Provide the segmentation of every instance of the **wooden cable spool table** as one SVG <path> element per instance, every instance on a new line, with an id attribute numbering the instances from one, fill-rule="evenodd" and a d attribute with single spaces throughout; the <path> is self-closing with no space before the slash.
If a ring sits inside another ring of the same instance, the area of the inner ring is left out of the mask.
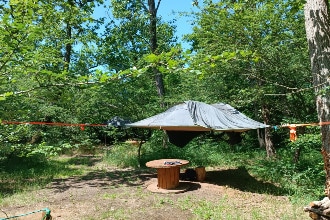
<path id="1" fill-rule="evenodd" d="M 158 159 L 160 160 L 155 160 L 147 162 L 146 165 L 148 167 L 157 169 L 157 172 L 158 188 L 167 189 L 174 189 L 179 186 L 180 167 L 189 164 L 189 161 L 185 160 L 177 159 Z"/>

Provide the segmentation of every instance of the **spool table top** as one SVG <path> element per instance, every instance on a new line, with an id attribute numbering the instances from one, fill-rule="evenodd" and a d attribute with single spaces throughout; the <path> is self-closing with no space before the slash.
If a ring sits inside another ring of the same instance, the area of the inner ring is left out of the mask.
<path id="1" fill-rule="evenodd" d="M 171 168 L 185 165 L 189 164 L 189 162 L 188 160 L 176 159 L 158 159 L 160 160 L 155 160 L 147 162 L 146 165 L 147 167 L 154 168 Z"/>

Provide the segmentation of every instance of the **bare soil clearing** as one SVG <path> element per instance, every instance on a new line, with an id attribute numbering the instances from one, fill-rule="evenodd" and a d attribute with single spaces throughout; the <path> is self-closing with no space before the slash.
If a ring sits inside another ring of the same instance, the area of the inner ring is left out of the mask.
<path id="1" fill-rule="evenodd" d="M 46 187 L 40 190 L 36 190 L 24 195 L 13 196 L 6 198 L 1 209 L 10 216 L 26 213 L 48 207 L 51 211 L 52 219 L 59 220 L 98 219 L 156 219 L 160 220 L 191 219 L 275 219 L 300 219 L 309 219 L 308 214 L 304 213 L 301 206 L 291 204 L 289 200 L 278 187 L 272 184 L 258 181 L 243 168 L 224 169 L 216 168 L 207 168 L 206 178 L 204 182 L 185 182 L 191 185 L 188 191 L 177 194 L 166 194 L 154 193 L 147 190 L 147 186 L 157 180 L 156 169 L 120 169 L 108 166 L 95 157 L 90 157 L 90 165 L 86 169 L 86 175 L 60 179 L 56 179 Z M 40 215 L 34 214 L 18 219 L 40 219 Z M 4 213 L 0 213 L 0 218 L 6 217 Z M 265 189 L 269 190 L 266 195 Z"/>

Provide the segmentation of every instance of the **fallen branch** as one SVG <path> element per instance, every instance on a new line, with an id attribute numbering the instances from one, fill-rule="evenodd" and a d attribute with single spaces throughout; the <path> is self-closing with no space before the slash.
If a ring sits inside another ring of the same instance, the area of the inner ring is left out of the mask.
<path id="1" fill-rule="evenodd" d="M 304 207 L 304 211 L 307 212 L 309 212 L 309 216 L 314 220 L 330 220 L 330 199 L 327 197 L 326 197 L 320 201 L 314 201 L 309 204 L 309 207 Z"/>

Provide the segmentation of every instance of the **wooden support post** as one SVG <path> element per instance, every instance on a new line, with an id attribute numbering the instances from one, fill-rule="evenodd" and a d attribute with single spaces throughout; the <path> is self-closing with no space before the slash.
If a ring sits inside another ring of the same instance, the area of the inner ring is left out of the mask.
<path id="1" fill-rule="evenodd" d="M 158 187 L 164 189 L 172 189 L 176 188 L 179 184 L 179 181 L 180 167 L 171 167 L 169 168 L 161 168 L 157 169 L 158 181 Z"/>

